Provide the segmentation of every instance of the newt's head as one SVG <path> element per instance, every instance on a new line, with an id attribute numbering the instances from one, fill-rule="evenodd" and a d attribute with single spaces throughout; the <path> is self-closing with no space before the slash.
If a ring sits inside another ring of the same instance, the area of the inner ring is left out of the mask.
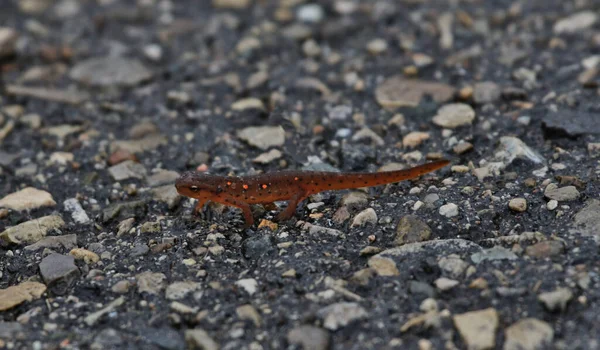
<path id="1" fill-rule="evenodd" d="M 189 197 L 196 198 L 205 197 L 213 195 L 217 192 L 213 179 L 214 175 L 190 171 L 182 174 L 175 182 L 175 186 L 179 194 Z"/>

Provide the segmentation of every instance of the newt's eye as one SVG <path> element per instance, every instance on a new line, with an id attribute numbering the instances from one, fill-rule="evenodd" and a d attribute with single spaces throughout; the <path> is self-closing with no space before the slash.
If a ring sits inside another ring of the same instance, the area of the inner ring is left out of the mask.
<path id="1" fill-rule="evenodd" d="M 198 192 L 200 190 L 199 187 L 195 186 L 190 186 L 190 190 L 193 192 Z"/>

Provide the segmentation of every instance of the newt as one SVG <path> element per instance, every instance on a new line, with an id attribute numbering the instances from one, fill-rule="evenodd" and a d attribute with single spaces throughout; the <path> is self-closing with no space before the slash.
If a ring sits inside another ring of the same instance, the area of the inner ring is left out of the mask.
<path id="1" fill-rule="evenodd" d="M 245 228 L 253 225 L 254 221 L 251 211 L 250 204 L 265 204 L 277 201 L 288 201 L 287 208 L 277 215 L 277 221 L 289 220 L 294 214 L 299 203 L 310 195 L 329 190 L 342 190 L 356 188 L 376 186 L 413 179 L 441 168 L 449 164 L 449 160 L 438 160 L 411 168 L 402 170 L 378 172 L 374 173 L 338 172 L 284 171 L 244 176 L 224 176 L 192 171 L 183 173 L 176 181 L 175 185 L 178 193 L 198 200 L 193 212 L 198 213 L 209 200 L 241 209 L 245 220 Z"/>

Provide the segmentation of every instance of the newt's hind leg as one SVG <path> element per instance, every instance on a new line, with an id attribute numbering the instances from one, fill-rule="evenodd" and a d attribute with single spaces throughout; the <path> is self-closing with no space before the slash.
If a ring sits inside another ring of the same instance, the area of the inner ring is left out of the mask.
<path id="1" fill-rule="evenodd" d="M 298 204 L 308 197 L 308 194 L 304 192 L 295 195 L 288 201 L 288 205 L 286 209 L 279 213 L 277 217 L 277 221 L 284 221 L 288 220 L 295 214 Z"/>

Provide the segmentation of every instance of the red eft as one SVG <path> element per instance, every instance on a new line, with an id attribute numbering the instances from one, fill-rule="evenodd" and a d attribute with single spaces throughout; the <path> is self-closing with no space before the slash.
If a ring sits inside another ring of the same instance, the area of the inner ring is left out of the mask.
<path id="1" fill-rule="evenodd" d="M 298 204 L 310 195 L 329 190 L 338 190 L 376 186 L 408 180 L 416 178 L 424 174 L 432 172 L 449 164 L 449 160 L 439 160 L 403 170 L 368 173 L 287 171 L 245 176 L 223 176 L 197 172 L 186 172 L 178 178 L 175 185 L 179 194 L 199 200 L 194 210 L 198 213 L 209 200 L 241 209 L 246 223 L 245 227 L 253 226 L 254 221 L 251 211 L 250 204 L 263 204 L 287 200 L 289 205 L 277 217 L 278 221 L 290 219 L 294 214 Z"/>

